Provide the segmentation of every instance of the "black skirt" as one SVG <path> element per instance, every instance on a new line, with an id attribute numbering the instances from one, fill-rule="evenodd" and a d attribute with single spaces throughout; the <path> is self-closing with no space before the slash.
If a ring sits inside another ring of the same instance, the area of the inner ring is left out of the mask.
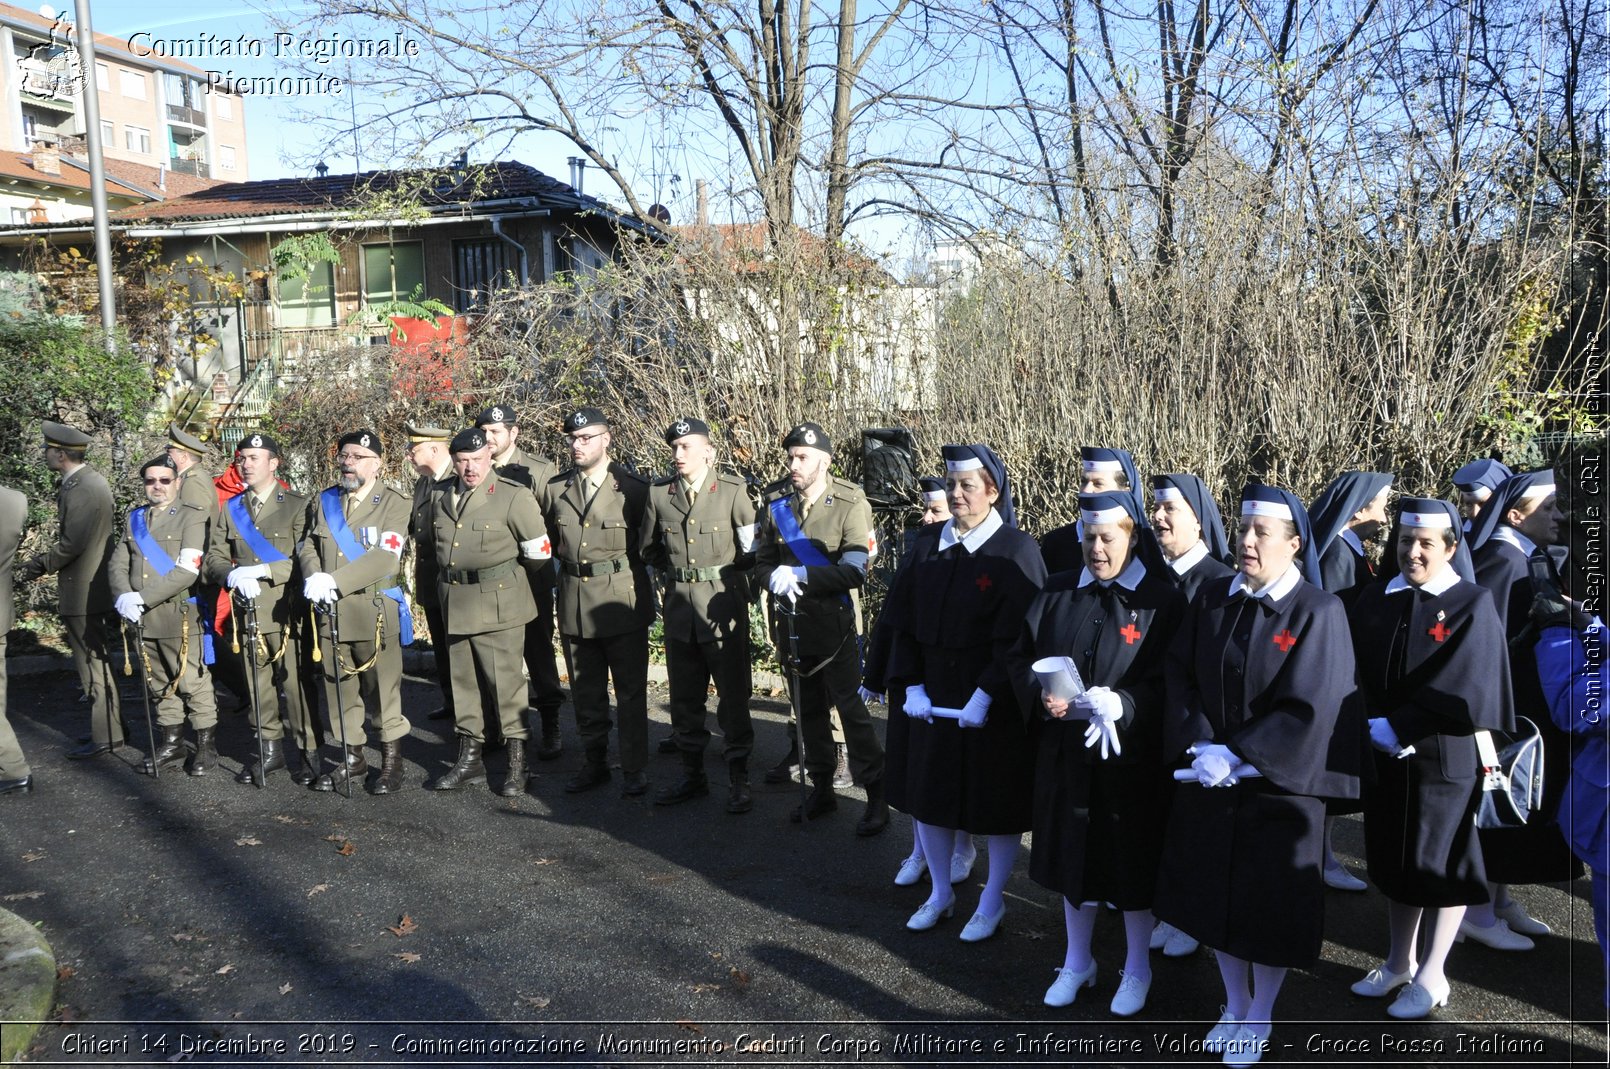
<path id="1" fill-rule="evenodd" d="M 1376 751 L 1374 758 L 1376 776 L 1365 802 L 1366 855 L 1370 880 L 1393 902 L 1427 908 L 1482 904 L 1489 900 L 1483 856 L 1474 821 L 1478 789 L 1476 748 L 1472 737 L 1431 735 L 1414 742 L 1416 752 L 1404 760 Z"/>
<path id="2" fill-rule="evenodd" d="M 1012 701 L 995 701 L 983 727 L 962 729 L 955 720 L 936 716 L 932 723 L 905 717 L 903 711 L 890 713 L 904 720 L 903 798 L 889 801 L 922 823 L 979 834 L 1020 834 L 1032 828 L 1034 754 L 1023 719 Z M 895 749 L 898 734 L 891 733 L 891 749 Z"/>

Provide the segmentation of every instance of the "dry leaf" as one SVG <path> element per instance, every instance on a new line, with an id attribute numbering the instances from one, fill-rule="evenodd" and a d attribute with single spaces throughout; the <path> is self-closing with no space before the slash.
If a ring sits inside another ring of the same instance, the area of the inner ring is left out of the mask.
<path id="1" fill-rule="evenodd" d="M 196 938 L 193 934 L 180 932 L 171 933 L 170 938 L 177 942 L 181 942 L 192 941 Z"/>
<path id="2" fill-rule="evenodd" d="M 408 914 L 403 914 L 397 926 L 389 926 L 385 929 L 400 938 L 409 934 L 417 930 L 418 926 Z"/>
<path id="3" fill-rule="evenodd" d="M 747 985 L 750 981 L 750 975 L 736 967 L 731 967 L 729 975 L 733 981 L 740 985 Z"/>
<path id="4" fill-rule="evenodd" d="M 351 856 L 357 851 L 354 843 L 349 840 L 343 842 L 341 846 L 337 851 L 340 856 Z"/>
<path id="5" fill-rule="evenodd" d="M 73 1023 L 80 1019 L 79 1013 L 74 1007 L 68 1006 L 62 1006 L 55 1019 L 60 1023 L 65 1024 Z"/>
<path id="6" fill-rule="evenodd" d="M 709 952 L 709 954 L 712 958 L 712 959 L 717 961 L 721 960 L 722 956 L 721 952 Z"/>
<path id="7" fill-rule="evenodd" d="M 721 989 L 721 985 L 713 983 L 696 983 L 691 986 L 694 993 L 704 993 Z"/>
<path id="8" fill-rule="evenodd" d="M 322 838 L 326 841 L 335 842 L 343 842 L 347 841 L 347 837 L 345 835 L 338 833 L 333 833 Z"/>
<path id="9" fill-rule="evenodd" d="M 548 1007 L 550 1003 L 550 999 L 545 997 L 520 994 L 518 997 L 518 1003 L 522 1003 L 538 1009 L 543 1009 Z"/>
<path id="10" fill-rule="evenodd" d="M 401 952 L 390 955 L 402 960 L 406 964 L 410 964 L 418 962 L 422 956 L 418 953 L 414 952 Z"/>
<path id="11" fill-rule="evenodd" d="M 278 989 L 279 993 L 283 996 L 291 992 L 293 988 L 291 984 L 287 982 L 281 985 Z"/>
<path id="12" fill-rule="evenodd" d="M 331 885 L 327 884 L 318 884 L 311 888 L 307 893 L 307 897 L 310 898 L 318 894 L 324 893 L 329 890 Z"/>
<path id="13" fill-rule="evenodd" d="M 251 846 L 259 846 L 263 843 L 258 839 L 251 836 L 235 839 L 235 843 L 238 847 Z"/>
<path id="14" fill-rule="evenodd" d="M 215 971 L 215 975 L 226 975 L 231 972 L 234 971 L 235 967 L 231 962 L 230 964 L 226 964 Z"/>
<path id="15" fill-rule="evenodd" d="M 274 820 L 283 824 L 292 825 L 296 823 L 295 819 L 289 816 L 281 814 L 278 814 L 273 817 Z"/>
<path id="16" fill-rule="evenodd" d="M 22 892 L 0 896 L 0 900 L 10 902 L 37 899 L 43 896 L 45 892 L 36 890 L 37 891 Z"/>
<path id="17" fill-rule="evenodd" d="M 542 857 L 529 862 L 533 865 L 541 866 L 556 863 L 557 859 Z"/>
<path id="18" fill-rule="evenodd" d="M 45 852 L 41 851 L 26 853 L 22 855 L 22 861 L 30 863 L 41 859 L 46 856 Z"/>
<path id="19" fill-rule="evenodd" d="M 702 1029 L 698 1024 L 687 1019 L 679 1019 L 674 1022 L 676 1026 L 690 1032 L 697 1034 L 702 1034 Z"/>
<path id="20" fill-rule="evenodd" d="M 67 965 L 63 965 L 58 967 L 57 975 L 59 980 L 64 980 L 72 977 L 75 973 L 75 969 Z"/>

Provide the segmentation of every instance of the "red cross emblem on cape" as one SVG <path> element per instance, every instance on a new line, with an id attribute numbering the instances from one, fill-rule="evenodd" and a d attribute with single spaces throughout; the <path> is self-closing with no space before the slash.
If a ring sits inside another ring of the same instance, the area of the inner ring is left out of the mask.
<path id="1" fill-rule="evenodd" d="M 981 593 L 987 591 L 992 585 L 992 580 L 987 573 L 978 576 L 975 580 L 975 585 Z"/>
<path id="2" fill-rule="evenodd" d="M 1133 623 L 1129 623 L 1124 628 L 1120 629 L 1119 634 L 1125 638 L 1126 645 L 1132 645 L 1142 637 L 1142 633 Z"/>
<path id="3" fill-rule="evenodd" d="M 1431 636 L 1436 642 L 1440 643 L 1444 641 L 1451 632 L 1446 628 L 1443 622 L 1439 619 L 1433 628 L 1428 629 L 1427 634 Z"/>
<path id="4" fill-rule="evenodd" d="M 1296 637 L 1292 635 L 1288 628 L 1272 638 L 1273 643 L 1279 648 L 1282 653 L 1288 653 L 1297 641 Z"/>

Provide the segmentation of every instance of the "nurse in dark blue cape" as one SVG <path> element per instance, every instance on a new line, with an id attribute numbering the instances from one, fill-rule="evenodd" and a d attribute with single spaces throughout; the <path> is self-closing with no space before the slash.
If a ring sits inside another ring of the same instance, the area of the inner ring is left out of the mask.
<path id="1" fill-rule="evenodd" d="M 893 630 L 888 624 L 886 614 L 880 614 L 868 642 L 863 671 L 862 699 L 871 703 L 885 700 L 888 659 L 892 648 Z M 944 479 L 923 475 L 919 480 L 921 510 L 917 528 L 908 532 L 901 566 L 909 559 L 922 527 L 946 521 L 950 515 Z M 903 810 L 904 791 L 905 717 L 890 717 L 887 726 L 885 780 L 891 805 Z M 913 852 L 901 863 L 894 880 L 897 886 L 915 885 L 929 869 L 922 845 L 919 821 L 913 821 Z M 958 835 L 955 849 L 947 866 L 941 866 L 942 873 L 947 871 L 951 884 L 961 882 L 968 877 L 975 859 L 975 852 L 970 836 Z M 901 765 L 895 765 L 890 755 L 901 760 Z"/>
<path id="2" fill-rule="evenodd" d="M 1476 582 L 1489 591 L 1512 648 L 1531 648 L 1536 639 L 1530 623 L 1530 609 L 1540 585 L 1531 576 L 1534 566 L 1552 589 L 1561 587 L 1559 574 L 1547 549 L 1557 541 L 1560 521 L 1552 469 L 1513 474 L 1500 484 L 1473 523 L 1469 539 Z M 1534 945 L 1530 937 L 1549 933 L 1548 925 L 1530 916 L 1519 901 L 1510 897 L 1507 885 L 1570 881 L 1583 873 L 1554 821 L 1539 818 L 1517 828 L 1485 829 L 1480 832 L 1485 864 L 1493 898 L 1490 904 L 1471 906 L 1461 928 L 1461 936 L 1504 950 L 1528 950 Z M 1516 655 L 1510 665 L 1515 715 L 1530 719 L 1538 726 L 1544 742 L 1544 813 L 1554 812 L 1564 791 L 1566 777 L 1548 774 L 1548 770 L 1569 768 L 1572 746 L 1570 736 L 1554 726 L 1544 697 L 1535 658 Z"/>
<path id="3" fill-rule="evenodd" d="M 1186 607 L 1185 598 L 1172 581 L 1148 569 L 1135 552 L 1142 531 L 1133 496 L 1120 491 L 1080 496 L 1085 565 L 1080 572 L 1054 575 L 1029 607 L 1008 663 L 1013 682 L 1022 687 L 1024 703 L 1043 717 L 1038 736 L 1031 877 L 1062 896 L 1068 942 L 1064 962 L 1044 999 L 1049 1006 L 1066 1006 L 1099 978 L 1091 952 L 1092 931 L 1105 902 L 1124 912 L 1127 954 L 1111 1004 L 1113 1014 L 1129 1017 L 1144 1007 L 1152 977 L 1148 957 L 1153 903 L 1172 778 L 1161 756 L 1164 657 Z M 1087 690 L 1071 698 L 1043 690 L 1033 666 L 1046 657 L 1070 659 Z"/>
<path id="4" fill-rule="evenodd" d="M 1085 446 L 1081 448 L 1081 476 L 1080 493 L 1099 493 L 1115 491 L 1126 491 L 1133 495 L 1142 516 L 1141 526 L 1145 527 L 1145 504 L 1138 474 L 1131 454 L 1125 450 L 1105 447 Z M 1049 531 L 1041 538 L 1041 550 L 1049 574 L 1070 570 L 1076 572 L 1082 566 L 1080 522 L 1076 522 Z"/>
<path id="5" fill-rule="evenodd" d="M 1005 670 L 1004 655 L 1017 636 L 1025 610 L 1045 580 L 1044 566 L 1034 539 L 1017 529 L 1005 467 L 992 450 L 982 444 L 944 446 L 951 520 L 921 529 L 909 560 L 890 589 L 886 612 L 894 633 L 888 672 L 890 717 L 905 716 L 904 733 L 890 731 L 890 745 L 905 749 L 895 760 L 905 768 L 899 805 L 918 822 L 927 859 L 953 857 L 958 833 L 988 835 L 989 876 L 977 909 L 960 936 L 965 941 L 979 941 L 993 935 L 1005 912 L 1004 890 L 1022 837 L 1032 824 L 1033 756 L 1026 721 Z M 927 930 L 952 912 L 956 896 L 948 880 L 938 879 L 929 898 L 906 924 L 913 930 Z"/>
<path id="6" fill-rule="evenodd" d="M 1154 913 L 1215 950 L 1225 989 L 1225 1011 L 1203 1043 L 1233 1065 L 1252 1065 L 1266 1048 L 1276 999 L 1288 969 L 1309 967 L 1317 959 L 1323 942 L 1324 885 L 1321 873 L 1325 798 L 1357 798 L 1365 735 L 1351 701 L 1355 667 L 1345 612 L 1339 601 L 1304 578 L 1318 569 L 1307 517 L 1299 500 L 1284 490 L 1252 483 L 1242 493 L 1239 574 L 1202 586 L 1170 650 L 1166 673 L 1164 759 L 1190 763 L 1170 812 Z"/>
<path id="7" fill-rule="evenodd" d="M 1154 503 L 1150 514 L 1156 543 L 1168 568 L 1167 574 L 1183 591 L 1188 601 L 1203 584 L 1210 579 L 1229 577 L 1233 570 L 1229 565 L 1231 555 L 1219 509 L 1204 481 L 1191 473 L 1172 473 L 1153 476 Z"/>
<path id="8" fill-rule="evenodd" d="M 1507 643 L 1489 592 L 1477 584 L 1461 540 L 1460 519 L 1453 505 L 1439 499 L 1402 499 L 1389 545 L 1398 574 L 1364 589 L 1349 612 L 1364 712 L 1372 744 L 1375 775 L 1365 799 L 1366 852 L 1371 880 L 1387 896 L 1390 944 L 1386 960 L 1351 988 L 1356 994 L 1378 998 L 1403 988 L 1387 1012 L 1397 1018 L 1420 1018 L 1448 1000 L 1450 987 L 1443 968 L 1468 906 L 1489 901 L 1475 818 L 1481 768 L 1473 733 L 1482 730 L 1513 730 Z M 1423 927 L 1424 950 L 1416 948 Z"/>
<path id="9" fill-rule="evenodd" d="M 1374 578 L 1365 544 L 1385 527 L 1388 518 L 1386 504 L 1392 480 L 1391 474 L 1377 472 L 1349 471 L 1341 474 L 1317 497 L 1309 511 L 1320 561 L 1320 576 L 1317 582 L 1322 588 L 1349 603 L 1357 591 Z"/>
<path id="10" fill-rule="evenodd" d="M 1498 460 L 1484 458 L 1472 461 L 1461 467 L 1453 475 L 1451 481 L 1459 498 L 1459 510 L 1464 519 L 1464 529 L 1468 532 L 1473 522 L 1499 485 L 1514 472 Z"/>

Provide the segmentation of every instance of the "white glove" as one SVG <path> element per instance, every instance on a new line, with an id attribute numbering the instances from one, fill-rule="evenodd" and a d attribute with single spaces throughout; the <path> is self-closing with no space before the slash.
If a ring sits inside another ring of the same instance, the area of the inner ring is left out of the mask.
<path id="1" fill-rule="evenodd" d="M 858 694 L 862 701 L 867 704 L 881 704 L 884 700 L 884 694 L 874 692 L 863 686 L 858 689 Z"/>
<path id="2" fill-rule="evenodd" d="M 269 577 L 269 565 L 260 564 L 250 566 L 238 567 L 231 570 L 226 577 L 226 586 L 230 589 L 238 592 L 247 599 L 255 599 L 261 595 L 261 580 Z"/>
<path id="3" fill-rule="evenodd" d="M 774 596 L 796 599 L 801 595 L 802 589 L 793 568 L 786 566 L 779 566 L 773 570 L 768 581 L 769 590 Z"/>
<path id="4" fill-rule="evenodd" d="M 1229 767 L 1233 768 L 1240 763 L 1240 758 L 1225 746 L 1218 744 L 1214 744 L 1207 740 L 1202 740 L 1187 748 L 1187 753 L 1199 757 L 1212 756 L 1223 760 Z"/>
<path id="5" fill-rule="evenodd" d="M 1384 753 L 1398 754 L 1403 748 L 1387 718 L 1369 718 L 1368 723 L 1369 735 L 1373 746 Z"/>
<path id="6" fill-rule="evenodd" d="M 121 595 L 115 600 L 114 607 L 116 612 L 130 623 L 139 623 L 145 608 L 144 596 L 137 592 L 130 592 Z"/>
<path id="7" fill-rule="evenodd" d="M 906 715 L 931 722 L 933 706 L 923 685 L 907 686 L 904 708 Z"/>
<path id="8" fill-rule="evenodd" d="M 961 710 L 958 720 L 960 728 L 978 728 L 984 726 L 992 700 L 990 696 L 981 689 L 976 689 Z"/>
<path id="9" fill-rule="evenodd" d="M 1111 722 L 1118 720 L 1122 715 L 1122 699 L 1118 694 L 1109 688 L 1101 686 L 1091 688 L 1075 699 L 1075 704 L 1090 711 L 1091 718 Z"/>
<path id="10" fill-rule="evenodd" d="M 796 589 L 801 592 L 808 582 L 808 576 L 807 569 L 803 566 L 793 566 L 788 569 L 792 572 L 795 582 Z"/>
<path id="11" fill-rule="evenodd" d="M 1197 780 L 1204 787 L 1232 786 L 1238 781 L 1234 773 L 1234 763 L 1218 753 L 1209 752 L 1197 756 L 1192 765 L 1192 769 L 1197 773 Z"/>
<path id="12" fill-rule="evenodd" d="M 304 597 L 311 602 L 318 603 L 334 602 L 338 596 L 337 587 L 332 575 L 323 572 L 319 572 L 307 577 L 304 583 Z"/>

